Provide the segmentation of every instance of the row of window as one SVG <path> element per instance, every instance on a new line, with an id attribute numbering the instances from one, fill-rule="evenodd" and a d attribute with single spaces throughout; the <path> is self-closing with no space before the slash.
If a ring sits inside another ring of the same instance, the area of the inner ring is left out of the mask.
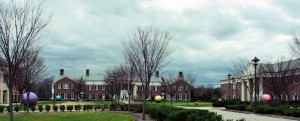
<path id="1" fill-rule="evenodd" d="M 237 89 L 235 88 L 240 89 L 240 84 L 233 84 L 232 87 L 232 89 Z M 222 90 L 226 90 L 230 87 L 227 87 L 230 85 L 221 85 Z"/>
<path id="2" fill-rule="evenodd" d="M 183 91 L 184 90 L 188 91 L 189 90 L 189 86 L 173 86 L 173 89 L 176 90 Z M 156 91 L 158 90 L 158 87 L 156 86 L 152 87 L 151 88 L 150 86 L 149 91 L 153 90 Z M 138 86 L 138 90 L 143 90 L 142 86 Z"/>
<path id="3" fill-rule="evenodd" d="M 94 90 L 92 89 L 99 90 L 105 90 L 105 85 L 92 85 L 88 85 L 88 90 Z M 74 89 L 74 84 L 58 84 L 58 87 L 56 88 L 61 89 Z M 84 89 L 84 86 L 81 86 L 81 89 Z M 94 88 L 92 87 L 94 86 Z"/>
<path id="4" fill-rule="evenodd" d="M 189 99 L 189 95 L 183 94 L 185 95 L 180 94 L 178 95 L 173 95 L 173 100 L 188 100 Z M 171 100 L 171 96 L 170 95 L 166 95 L 166 100 Z M 149 95 L 148 94 L 147 99 L 151 99 L 151 95 Z M 143 93 L 141 96 L 142 99 L 145 97 Z M 164 99 L 164 96 L 161 97 Z"/>
<path id="5" fill-rule="evenodd" d="M 88 95 L 88 99 L 108 99 L 110 96 L 110 94 L 95 94 L 89 93 Z M 75 99 L 75 94 L 73 93 L 69 93 L 71 94 L 67 93 L 62 93 L 64 94 L 60 93 L 58 93 L 56 94 L 62 97 L 62 99 Z"/>

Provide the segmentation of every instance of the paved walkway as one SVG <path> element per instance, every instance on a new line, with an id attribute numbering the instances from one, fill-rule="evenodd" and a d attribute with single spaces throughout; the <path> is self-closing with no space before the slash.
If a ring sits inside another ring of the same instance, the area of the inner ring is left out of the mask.
<path id="1" fill-rule="evenodd" d="M 220 115 L 222 115 L 225 120 L 228 119 L 233 119 L 233 121 L 237 120 L 238 119 L 246 119 L 246 121 L 300 121 L 300 118 L 291 117 L 285 116 L 272 115 L 264 114 L 266 115 L 260 114 L 256 114 L 249 112 L 242 112 L 238 111 L 226 110 L 225 108 L 207 107 L 184 107 L 182 108 L 193 109 L 205 109 L 210 111 L 211 112 L 215 112 Z"/>

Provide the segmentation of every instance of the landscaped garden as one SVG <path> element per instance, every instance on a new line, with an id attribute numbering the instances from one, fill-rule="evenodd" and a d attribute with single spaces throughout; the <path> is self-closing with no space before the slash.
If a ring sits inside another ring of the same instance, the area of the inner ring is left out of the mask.
<path id="1" fill-rule="evenodd" d="M 22 109 L 19 105 L 14 105 L 14 112 L 18 112 L 15 116 L 15 121 L 28 121 L 37 120 L 50 121 L 63 120 L 82 121 L 87 120 L 91 121 L 95 120 L 112 121 L 131 121 L 136 119 L 137 117 L 130 114 L 126 114 L 128 110 L 128 104 L 120 103 L 115 106 L 109 101 L 83 101 L 78 103 L 75 101 L 39 101 L 37 105 L 29 108 L 30 114 L 23 113 L 27 110 L 24 105 Z M 175 106 L 187 106 L 187 102 L 173 102 L 171 107 L 171 102 L 168 101 L 167 100 L 164 107 L 164 102 L 157 103 L 154 101 L 147 101 L 147 106 L 146 113 L 153 119 L 162 121 L 167 120 L 179 120 L 183 118 L 181 117 L 191 120 L 205 119 L 216 120 L 222 120 L 222 116 L 215 113 L 209 112 L 205 110 L 190 110 L 174 107 Z M 4 121 L 9 120 L 8 106 L 0 106 L 0 116 Z M 203 107 L 211 107 L 213 103 L 209 102 L 201 102 L 197 103 L 193 102 L 188 102 L 188 106 Z M 142 113 L 142 104 L 140 103 L 130 106 L 130 112 L 137 113 Z M 116 109 L 119 112 L 112 112 Z M 172 110 L 172 113 L 169 112 Z M 121 112 L 124 111 L 124 113 Z"/>
<path id="2" fill-rule="evenodd" d="M 290 101 L 288 102 L 267 102 L 269 103 L 264 102 L 260 102 L 257 108 L 256 112 L 262 114 L 269 114 L 282 115 L 289 116 L 300 117 L 300 101 Z M 226 109 L 244 111 L 253 112 L 253 109 L 251 103 L 247 101 L 216 101 L 218 102 L 214 102 L 213 105 L 215 107 L 225 107 Z"/>

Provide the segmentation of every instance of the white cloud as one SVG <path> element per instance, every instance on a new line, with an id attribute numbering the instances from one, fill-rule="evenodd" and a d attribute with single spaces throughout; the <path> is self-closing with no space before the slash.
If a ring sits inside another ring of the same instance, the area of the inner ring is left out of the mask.
<path id="1" fill-rule="evenodd" d="M 47 12 L 53 13 L 53 18 L 48 28 L 48 34 L 47 39 L 49 44 L 45 48 L 45 55 L 49 68 L 49 74 L 57 74 L 60 68 L 66 68 L 69 73 L 84 74 L 85 68 L 90 68 L 92 73 L 104 73 L 104 70 L 110 66 L 116 65 L 122 62 L 122 42 L 128 40 L 136 26 L 152 25 L 169 30 L 173 38 L 170 45 L 174 52 L 168 59 L 171 63 L 164 69 L 173 72 L 183 71 L 189 73 L 194 73 L 198 75 L 198 81 L 204 84 L 218 84 L 220 80 L 226 78 L 227 73 L 227 68 L 231 61 L 239 57 L 246 57 L 251 59 L 255 56 L 262 58 L 277 58 L 281 56 L 290 56 L 289 51 L 287 46 L 291 29 L 300 25 L 300 14 L 297 14 L 298 8 L 292 1 L 282 2 L 267 0 L 257 0 L 253 1 L 243 0 L 218 0 L 214 1 L 208 0 L 141 0 L 95 1 L 67 0 L 62 1 L 58 0 L 47 0 Z"/>

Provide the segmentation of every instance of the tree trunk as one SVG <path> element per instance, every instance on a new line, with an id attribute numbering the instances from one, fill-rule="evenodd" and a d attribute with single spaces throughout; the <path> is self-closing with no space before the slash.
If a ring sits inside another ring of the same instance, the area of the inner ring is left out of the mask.
<path id="1" fill-rule="evenodd" d="M 12 103 L 13 101 L 12 97 L 13 99 L 12 94 L 12 87 L 14 86 L 10 86 L 9 91 L 9 102 L 10 116 L 10 121 L 14 121 L 13 107 Z M 13 82 L 9 82 L 11 83 Z M 10 85 L 12 84 L 8 84 Z"/>
<path id="2" fill-rule="evenodd" d="M 27 113 L 29 113 L 29 98 L 30 92 L 27 92 Z"/>
<path id="3" fill-rule="evenodd" d="M 128 113 L 130 111 L 130 107 L 131 103 L 130 105 L 131 98 L 131 94 L 128 94 L 128 99 L 129 97 L 128 102 Z"/>
<path id="4" fill-rule="evenodd" d="M 145 113 L 146 105 L 146 101 L 147 89 L 145 89 L 144 92 L 143 105 L 142 116 L 142 120 L 145 120 Z"/>

